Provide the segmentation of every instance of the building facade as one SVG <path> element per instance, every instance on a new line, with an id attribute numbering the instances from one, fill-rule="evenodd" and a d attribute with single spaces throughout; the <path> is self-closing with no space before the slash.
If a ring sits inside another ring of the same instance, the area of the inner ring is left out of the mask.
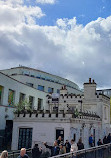
<path id="1" fill-rule="evenodd" d="M 13 78 L 29 86 L 39 90 L 42 91 L 46 92 L 47 93 L 59 93 L 59 91 L 62 85 L 66 85 L 69 93 L 81 94 L 82 92 L 77 84 L 75 84 L 75 83 L 61 77 L 44 72 L 36 69 L 20 66 L 21 67 L 19 67 L 3 70 L 0 72 L 4 73 L 12 78 Z"/>
<path id="2" fill-rule="evenodd" d="M 7 131 L 10 131 L 10 138 L 13 126 L 14 110 L 16 109 L 16 105 L 22 101 L 28 100 L 26 101 L 29 102 L 32 109 L 33 110 L 48 110 L 49 108 L 46 97 L 48 93 L 60 93 L 60 87 L 65 84 L 67 84 L 69 92 L 73 92 L 77 94 L 82 93 L 79 88 L 76 84 L 63 78 L 43 72 L 42 71 L 29 68 L 25 67 L 16 67 L 18 68 L 14 68 L 6 70 L 1 70 L 0 73 L 0 121 L 0 146 L 2 146 L 4 139 L 7 139 L 6 136 Z"/>
<path id="3" fill-rule="evenodd" d="M 69 141 L 73 139 L 77 142 L 80 137 L 81 137 L 86 148 L 90 147 L 89 146 L 88 140 L 90 135 L 93 134 L 94 140 L 95 145 L 97 145 L 97 142 L 100 137 L 101 139 L 110 132 L 110 102 L 109 97 L 106 96 L 101 94 L 99 95 L 96 94 L 96 83 L 90 79 L 88 83 L 84 83 L 84 94 L 81 95 L 69 94 L 66 86 L 62 86 L 62 88 L 60 91 L 60 96 L 56 95 L 55 96 L 51 95 L 52 94 L 47 95 L 47 101 L 49 108 L 50 109 L 43 112 L 34 111 L 32 115 L 20 113 L 22 114 L 16 114 L 14 120 L 13 136 L 12 145 L 12 150 L 16 150 L 22 148 L 20 147 L 25 147 L 27 148 L 32 147 L 36 143 L 41 144 L 45 141 L 52 145 L 55 139 L 57 139 L 59 135 L 61 135 L 64 142 L 67 138 Z M 30 138 L 28 139 L 25 138 Z"/>

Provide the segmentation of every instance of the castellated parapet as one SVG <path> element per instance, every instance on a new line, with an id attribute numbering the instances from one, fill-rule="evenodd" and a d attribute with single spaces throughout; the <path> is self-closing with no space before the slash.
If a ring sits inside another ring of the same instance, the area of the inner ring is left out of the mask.
<path id="1" fill-rule="evenodd" d="M 94 114 L 86 113 L 78 113 L 78 114 L 71 112 L 73 113 L 69 112 L 65 113 L 64 112 L 62 113 L 31 113 L 33 114 L 29 113 L 25 114 L 26 113 L 16 114 L 15 115 L 15 119 L 20 118 L 23 120 L 24 119 L 35 119 L 39 120 L 37 119 L 47 120 L 47 119 L 52 121 L 52 119 L 58 120 L 61 119 L 65 120 L 70 119 L 75 120 L 73 119 L 80 120 L 84 120 L 84 119 L 86 120 L 101 121 L 100 117 Z"/>

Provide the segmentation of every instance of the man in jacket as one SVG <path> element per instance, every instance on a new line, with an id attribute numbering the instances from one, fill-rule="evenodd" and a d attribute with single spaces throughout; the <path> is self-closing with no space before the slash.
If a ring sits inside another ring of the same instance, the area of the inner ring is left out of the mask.
<path id="1" fill-rule="evenodd" d="M 29 158 L 29 157 L 26 153 L 26 149 L 24 148 L 22 148 L 20 152 L 20 156 L 19 154 L 18 158 Z"/>
<path id="2" fill-rule="evenodd" d="M 43 144 L 47 147 L 45 148 L 49 148 L 51 151 L 51 156 L 55 156 L 59 154 L 60 147 L 59 149 L 57 142 L 58 141 L 54 141 L 54 145 L 52 146 L 47 145 L 47 143 L 45 143 Z"/>
<path id="3" fill-rule="evenodd" d="M 38 144 L 35 144 L 34 148 L 32 150 L 32 158 L 39 158 L 42 152 L 42 148 L 40 149 L 38 148 Z"/>
<path id="4" fill-rule="evenodd" d="M 90 147 L 93 147 L 94 145 L 93 135 L 91 133 L 91 136 L 89 138 L 89 143 Z"/>
<path id="5" fill-rule="evenodd" d="M 65 145 L 66 149 L 66 153 L 69 153 L 70 151 L 71 146 L 68 140 L 67 139 Z"/>

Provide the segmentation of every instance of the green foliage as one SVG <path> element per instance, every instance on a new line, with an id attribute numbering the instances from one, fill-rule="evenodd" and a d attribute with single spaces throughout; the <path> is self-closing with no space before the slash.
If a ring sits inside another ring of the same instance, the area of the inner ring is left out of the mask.
<path id="1" fill-rule="evenodd" d="M 76 109 L 74 110 L 74 114 L 77 118 L 79 115 L 78 109 Z"/>
<path id="2" fill-rule="evenodd" d="M 31 113 L 32 112 L 32 108 L 30 102 L 26 101 L 28 100 L 26 99 L 22 101 L 21 101 L 17 104 L 16 105 L 16 110 L 14 112 L 15 114 L 20 113 L 30 112 Z"/>

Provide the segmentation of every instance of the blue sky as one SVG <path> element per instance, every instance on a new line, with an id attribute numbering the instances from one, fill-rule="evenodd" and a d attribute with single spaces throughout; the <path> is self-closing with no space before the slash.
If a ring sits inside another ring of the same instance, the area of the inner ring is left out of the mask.
<path id="1" fill-rule="evenodd" d="M 54 3 L 56 4 L 38 4 L 34 1 L 30 2 L 32 3 L 27 3 L 25 4 L 37 5 L 41 7 L 42 11 L 47 15 L 38 20 L 37 18 L 37 24 L 42 25 L 55 25 L 57 19 L 61 18 L 65 18 L 72 19 L 74 17 L 78 18 L 77 19 L 77 23 L 80 24 L 86 25 L 88 23 L 93 20 L 95 20 L 99 17 L 105 18 L 111 15 L 111 0 L 58 0 Z"/>
<path id="2" fill-rule="evenodd" d="M 42 70 L 50 73 L 56 75 L 66 78 L 78 84 L 82 88 L 83 83 L 88 81 L 90 77 L 97 83 L 99 88 L 111 88 L 111 71 L 110 73 L 111 65 L 111 0 L 15 0 L 1 0 L 0 3 L 0 63 L 0 69 L 4 69 L 14 67 L 21 65 L 30 67 Z"/>

